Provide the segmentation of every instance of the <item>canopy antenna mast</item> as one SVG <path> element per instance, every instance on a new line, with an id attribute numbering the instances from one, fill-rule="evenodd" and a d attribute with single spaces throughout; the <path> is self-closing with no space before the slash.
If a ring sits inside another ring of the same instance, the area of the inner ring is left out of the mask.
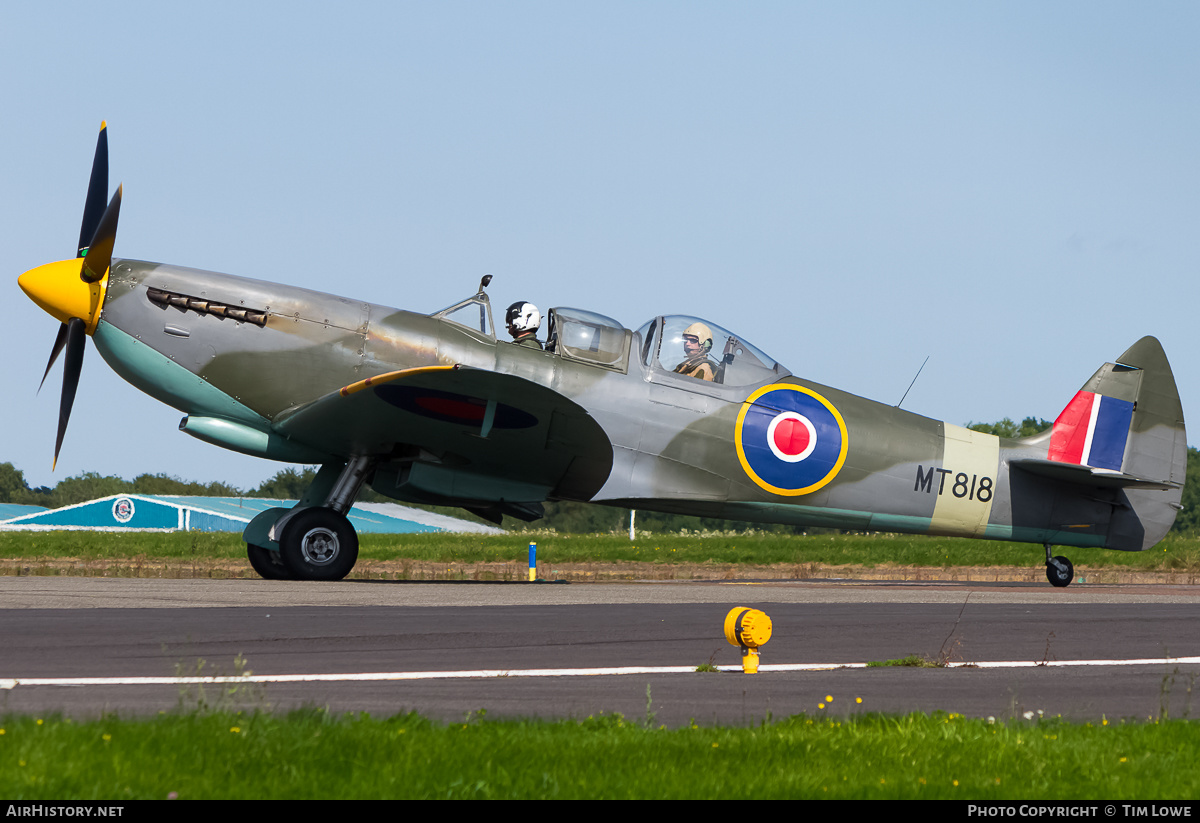
<path id="1" fill-rule="evenodd" d="M 927 356 L 907 389 L 901 399 L 896 405 L 896 408 L 899 408 L 919 376 L 924 367 L 928 361 L 930 356 Z"/>

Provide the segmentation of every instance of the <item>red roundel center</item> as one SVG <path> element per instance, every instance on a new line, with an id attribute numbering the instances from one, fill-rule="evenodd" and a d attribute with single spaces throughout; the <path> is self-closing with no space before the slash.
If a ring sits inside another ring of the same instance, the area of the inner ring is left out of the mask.
<path id="1" fill-rule="evenodd" d="M 773 435 L 774 443 L 781 453 L 788 455 L 797 455 L 803 453 L 808 447 L 810 440 L 810 433 L 808 428 L 799 420 L 791 418 L 786 418 L 778 422 Z"/>
<path id="2" fill-rule="evenodd" d="M 437 396 L 423 396 L 417 398 L 417 406 L 431 412 L 453 418 L 470 421 L 482 421 L 485 414 L 485 405 L 481 402 L 468 399 L 460 400 Z"/>

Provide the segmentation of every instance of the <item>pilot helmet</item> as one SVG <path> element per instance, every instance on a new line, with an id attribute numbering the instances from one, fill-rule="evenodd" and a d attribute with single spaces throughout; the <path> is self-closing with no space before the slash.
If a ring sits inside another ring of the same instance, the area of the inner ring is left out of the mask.
<path id="1" fill-rule="evenodd" d="M 540 312 L 534 304 L 523 301 L 517 301 L 508 307 L 506 314 L 506 324 L 509 330 L 514 336 L 526 332 L 534 332 L 540 327 L 541 319 Z"/>
<path id="2" fill-rule="evenodd" d="M 683 333 L 684 337 L 690 335 L 697 338 L 702 349 L 706 352 L 710 351 L 713 345 L 713 337 L 711 329 L 705 324 L 701 322 L 694 322 L 685 329 Z"/>

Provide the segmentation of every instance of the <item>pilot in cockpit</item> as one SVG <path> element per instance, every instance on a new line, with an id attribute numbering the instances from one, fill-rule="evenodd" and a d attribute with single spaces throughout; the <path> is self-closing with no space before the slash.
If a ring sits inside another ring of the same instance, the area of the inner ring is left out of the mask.
<path id="1" fill-rule="evenodd" d="M 674 372 L 680 374 L 708 381 L 714 381 L 718 365 L 708 357 L 713 345 L 713 335 L 711 329 L 702 322 L 694 322 L 685 329 L 682 336 L 684 348 L 685 360 L 675 367 Z"/>
<path id="2" fill-rule="evenodd" d="M 539 350 L 543 350 L 543 346 L 536 338 L 536 334 L 540 326 L 541 320 L 540 312 L 534 304 L 523 301 L 517 301 L 508 307 L 506 314 L 506 323 L 508 331 L 513 338 L 514 344 Z"/>

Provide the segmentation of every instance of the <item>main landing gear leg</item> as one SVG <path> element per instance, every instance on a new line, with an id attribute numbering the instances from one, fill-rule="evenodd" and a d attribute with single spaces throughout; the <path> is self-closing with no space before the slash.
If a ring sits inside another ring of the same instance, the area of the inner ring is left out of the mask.
<path id="1" fill-rule="evenodd" d="M 358 537 L 346 515 L 376 461 L 368 455 L 358 455 L 351 458 L 338 474 L 331 487 L 326 486 L 329 477 L 336 469 L 334 464 L 324 465 L 313 485 L 290 516 L 276 524 L 279 553 L 284 566 L 293 578 L 303 580 L 341 580 L 352 570 L 358 555 Z M 316 497 L 324 505 L 314 505 Z M 328 492 L 322 495 L 323 488 L 328 488 Z M 307 503 L 310 507 L 302 508 Z"/>
<path id="2" fill-rule="evenodd" d="M 245 534 L 249 559 L 255 570 L 265 579 L 341 580 L 352 570 L 358 555 L 358 538 L 353 526 L 346 516 L 363 484 L 375 466 L 375 458 L 360 454 L 345 464 L 324 464 L 316 478 L 293 509 L 271 509 L 257 516 L 247 528 Z"/>
<path id="3" fill-rule="evenodd" d="M 1067 587 L 1073 579 L 1074 573 L 1073 566 L 1070 560 L 1063 556 L 1051 556 L 1052 547 L 1050 543 L 1044 544 L 1046 553 L 1046 571 L 1049 582 L 1056 587 Z"/>

